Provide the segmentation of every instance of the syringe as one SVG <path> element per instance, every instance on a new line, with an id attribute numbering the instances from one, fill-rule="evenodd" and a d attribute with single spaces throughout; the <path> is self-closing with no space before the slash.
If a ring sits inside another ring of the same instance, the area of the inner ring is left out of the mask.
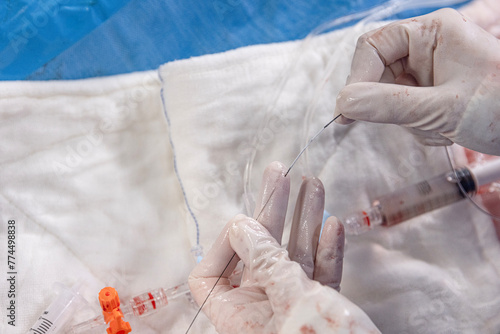
<path id="1" fill-rule="evenodd" d="M 76 284 L 70 289 L 61 283 L 55 283 L 54 287 L 58 295 L 45 311 L 40 316 L 34 325 L 29 329 L 28 334 L 34 333 L 37 334 L 62 333 L 66 324 L 82 306 L 88 303 L 80 294 L 84 287 L 83 283 Z"/>
<path id="2" fill-rule="evenodd" d="M 186 298 L 190 303 L 194 303 L 190 293 L 188 283 L 184 283 L 175 287 L 166 289 L 162 288 L 155 289 L 138 295 L 120 304 L 120 309 L 122 312 L 125 319 L 128 316 L 143 316 L 148 315 L 166 306 L 170 302 L 181 297 Z M 70 333 L 82 333 L 106 325 L 103 314 L 78 324 L 70 328 Z"/>
<path id="3" fill-rule="evenodd" d="M 365 210 L 347 215 L 342 220 L 346 233 L 356 235 L 364 233 L 380 225 L 389 226 L 401 223 L 414 217 L 459 201 L 465 198 L 459 184 L 469 195 L 473 195 L 479 187 L 500 179 L 500 158 L 473 168 L 464 167 L 409 186 L 380 197 L 372 203 L 371 207 Z"/>

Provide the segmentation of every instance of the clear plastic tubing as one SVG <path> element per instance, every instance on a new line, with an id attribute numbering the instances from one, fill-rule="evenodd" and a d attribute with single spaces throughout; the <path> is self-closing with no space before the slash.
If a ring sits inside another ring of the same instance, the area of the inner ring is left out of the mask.
<path id="1" fill-rule="evenodd" d="M 363 211 L 351 213 L 342 219 L 346 233 L 356 235 L 364 233 L 380 225 L 389 226 L 401 223 L 414 217 L 451 204 L 466 198 L 460 187 L 469 195 L 473 195 L 479 187 L 500 179 L 500 158 L 471 169 L 464 167 L 409 186 L 380 197 L 372 203 L 371 207 Z"/>
<path id="2" fill-rule="evenodd" d="M 167 289 L 161 288 L 155 289 L 138 295 L 125 302 L 121 302 L 120 309 L 124 315 L 125 321 L 127 316 L 139 316 L 137 317 L 148 315 L 166 306 L 169 302 L 181 297 L 186 297 L 188 301 L 193 302 L 187 282 L 172 288 Z M 70 333 L 82 333 L 106 325 L 103 314 L 76 325 L 71 328 Z"/>

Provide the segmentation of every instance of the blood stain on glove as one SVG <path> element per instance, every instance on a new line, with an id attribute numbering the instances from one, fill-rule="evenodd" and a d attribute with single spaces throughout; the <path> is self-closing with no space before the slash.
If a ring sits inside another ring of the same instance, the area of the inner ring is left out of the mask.
<path id="1" fill-rule="evenodd" d="M 300 329 L 301 333 L 304 334 L 316 334 L 316 332 L 312 326 L 307 325 L 303 325 Z"/>

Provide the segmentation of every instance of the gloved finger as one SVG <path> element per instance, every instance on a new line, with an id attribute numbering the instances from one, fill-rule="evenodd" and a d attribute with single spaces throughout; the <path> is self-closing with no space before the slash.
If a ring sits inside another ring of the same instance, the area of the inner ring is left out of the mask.
<path id="1" fill-rule="evenodd" d="M 365 82 L 352 84 L 344 87 L 338 96 L 336 106 L 336 112 L 341 113 L 349 118 L 378 123 L 391 123 L 423 130 L 444 133 L 453 131 L 456 127 L 453 114 L 459 106 L 454 105 L 456 100 L 455 94 L 444 88 L 436 87 L 423 87 L 405 86 L 394 84 L 372 83 Z"/>
<path id="2" fill-rule="evenodd" d="M 389 66 L 387 66 L 380 79 L 379 82 L 384 83 L 389 83 L 391 84 L 395 83 L 396 79 L 396 77 L 391 67 Z"/>
<path id="3" fill-rule="evenodd" d="M 351 65 L 351 72 L 347 81 L 347 85 L 359 82 L 379 82 L 385 70 L 385 66 L 390 66 L 406 58 L 410 52 L 410 39 L 412 28 L 413 19 L 395 22 L 368 32 L 360 36 L 358 39 Z M 394 77 L 398 76 L 397 70 Z"/>
<path id="4" fill-rule="evenodd" d="M 399 85 L 412 86 L 418 86 L 418 83 L 416 79 L 410 74 L 405 73 L 400 75 L 396 78 L 396 79 L 395 83 Z"/>
<path id="5" fill-rule="evenodd" d="M 383 27 L 369 32 L 361 36 L 358 40 L 351 67 L 351 73 L 347 84 L 362 82 L 376 82 L 380 81 L 385 67 L 407 57 L 407 68 L 414 69 L 411 73 L 423 87 L 432 85 L 433 77 L 432 55 L 435 48 L 436 36 L 439 32 L 438 25 L 440 25 L 441 19 L 439 15 L 432 14 L 425 17 L 419 17 L 392 23 Z"/>
<path id="6" fill-rule="evenodd" d="M 238 215 L 228 222 L 208 253 L 199 264 L 197 264 L 190 274 L 188 281 L 193 296 L 198 305 L 201 305 L 222 273 L 222 276 L 211 294 L 211 298 L 226 292 L 232 289 L 229 277 L 239 261 L 239 257 L 234 255 L 235 253 L 231 247 L 229 239 L 229 230 L 234 222 L 245 218 L 246 216 L 242 215 Z M 228 262 L 233 258 L 230 263 Z"/>
<path id="7" fill-rule="evenodd" d="M 281 162 L 273 162 L 268 165 L 264 171 L 259 195 L 254 213 L 254 218 L 260 222 L 271 234 L 279 243 L 281 243 L 288 203 L 290 186 L 290 178 L 283 176 L 286 172 L 286 168 Z M 247 286 L 252 285 L 253 281 L 248 274 L 248 269 L 245 267 L 242 274 L 241 286 Z"/>
<path id="8" fill-rule="evenodd" d="M 265 169 L 263 176 L 259 195 L 254 213 L 254 218 L 264 225 L 274 238 L 281 243 L 287 208 L 290 188 L 290 178 L 284 176 L 286 172 L 286 168 L 281 162 L 273 162 Z"/>
<path id="9" fill-rule="evenodd" d="M 407 63 L 407 58 L 403 58 L 386 67 L 386 70 L 382 76 L 380 83 L 394 83 L 400 85 L 414 86 L 418 86 L 419 84 L 413 75 L 410 73 L 408 71 L 406 63 Z"/>
<path id="10" fill-rule="evenodd" d="M 335 122 L 335 123 L 345 125 L 351 124 L 356 121 L 353 119 L 348 118 L 342 115 L 336 119 Z M 334 118 L 338 116 L 341 113 L 335 107 Z"/>
<path id="11" fill-rule="evenodd" d="M 378 82 L 380 79 L 385 69 L 386 64 L 384 59 L 380 57 L 377 48 L 370 44 L 369 41 L 369 37 L 381 29 L 377 29 L 361 35 L 358 39 L 354 55 L 351 64 L 351 69 L 350 74 L 347 80 L 346 85 L 359 82 Z"/>
<path id="12" fill-rule="evenodd" d="M 496 216 L 500 217 L 500 184 L 493 182 L 485 192 L 481 193 L 480 198 L 481 196 L 481 201 L 487 211 L 492 214 Z M 500 219 L 495 218 L 491 217 L 496 231 L 497 237 L 500 241 Z"/>
<path id="13" fill-rule="evenodd" d="M 236 221 L 232 226 L 229 233 L 231 245 L 245 265 L 252 280 L 258 286 L 264 289 L 275 312 L 282 314 L 286 312 L 287 306 L 293 305 L 306 292 L 307 288 L 310 288 L 313 281 L 309 280 L 299 264 L 289 259 L 287 252 L 271 235 L 268 230 L 255 220 L 248 218 L 249 219 Z"/>
<path id="14" fill-rule="evenodd" d="M 345 238 L 344 233 L 344 228 L 342 224 L 337 218 L 332 216 L 328 218 L 324 225 L 317 251 L 315 260 L 314 279 L 324 285 L 330 286 L 332 288 L 340 292 L 340 285 L 342 277 L 344 249 L 344 242 Z"/>
<path id="15" fill-rule="evenodd" d="M 414 135 L 417 141 L 424 145 L 431 146 L 448 146 L 454 143 L 449 139 L 436 132 L 428 131 L 412 128 L 406 128 L 406 130 Z"/>
<path id="16" fill-rule="evenodd" d="M 482 0 L 478 1 L 473 1 L 459 8 L 459 12 L 472 21 L 497 38 L 500 38 L 500 21 L 498 20 L 500 12 L 500 2 L 497 0 Z"/>
<path id="17" fill-rule="evenodd" d="M 299 331 L 303 333 L 349 332 L 362 333 L 379 333 L 375 326 L 364 312 L 351 302 L 334 290 L 323 286 L 318 282 L 308 279 L 299 264 L 289 259 L 286 252 L 262 225 L 252 219 L 248 219 L 235 222 L 230 231 L 230 243 L 254 277 L 255 282 L 265 291 L 270 305 L 273 311 L 272 320 L 274 324 L 273 328 L 265 332 L 258 328 L 257 333 L 267 332 L 294 333 Z"/>
<path id="18" fill-rule="evenodd" d="M 315 178 L 306 178 L 302 184 L 297 199 L 291 230 L 290 239 L 288 245 L 288 251 L 290 259 L 300 264 L 307 276 L 312 280 L 314 269 L 314 259 L 316 252 L 319 239 L 324 208 L 325 194 L 323 185 L 319 179 Z"/>
<path id="19" fill-rule="evenodd" d="M 386 67 L 386 69 L 382 75 L 379 82 L 382 83 L 394 84 L 412 86 L 418 86 L 418 83 L 414 77 L 410 74 L 405 72 L 404 69 L 400 69 L 402 61 L 398 61 L 392 65 Z"/>
<path id="20" fill-rule="evenodd" d="M 390 82 L 394 80 L 389 79 L 390 74 L 384 58 L 379 53 L 376 47 L 369 42 L 371 36 L 378 33 L 381 29 L 385 29 L 387 27 L 383 27 L 364 34 L 358 38 L 356 49 L 351 64 L 351 72 L 347 80 L 346 85 L 359 82 L 380 82 L 378 81 Z M 341 114 L 343 115 L 336 119 L 336 123 L 346 125 L 353 123 L 356 120 L 343 114 L 343 109 L 337 105 L 341 98 L 342 90 L 337 97 L 337 104 L 334 113 L 334 118 Z"/>

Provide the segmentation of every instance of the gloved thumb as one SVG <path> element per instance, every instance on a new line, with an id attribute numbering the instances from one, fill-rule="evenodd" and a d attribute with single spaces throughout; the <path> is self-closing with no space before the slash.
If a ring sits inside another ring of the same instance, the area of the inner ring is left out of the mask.
<path id="1" fill-rule="evenodd" d="M 229 237 L 232 248 L 238 255 L 248 269 L 249 280 L 255 283 L 266 291 L 275 312 L 279 313 L 284 311 L 279 309 L 292 305 L 300 298 L 315 284 L 320 284 L 309 279 L 299 264 L 289 259 L 288 253 L 271 235 L 263 225 L 253 219 L 239 214 L 236 218 L 230 230 Z"/>
<path id="2" fill-rule="evenodd" d="M 345 86 L 338 96 L 335 111 L 335 115 L 341 114 L 348 119 L 368 121 L 378 123 L 391 123 L 427 131 L 446 132 L 446 116 L 450 109 L 450 99 L 444 91 L 438 87 L 419 87 L 395 84 L 368 82 L 360 82 Z"/>

